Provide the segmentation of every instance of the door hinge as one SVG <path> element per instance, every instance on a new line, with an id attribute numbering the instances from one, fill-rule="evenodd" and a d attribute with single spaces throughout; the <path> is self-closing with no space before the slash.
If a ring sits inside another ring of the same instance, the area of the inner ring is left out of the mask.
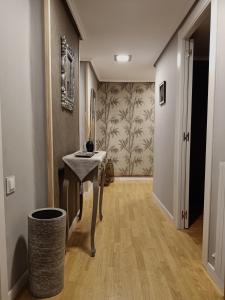
<path id="1" fill-rule="evenodd" d="M 183 141 L 184 141 L 188 142 L 189 140 L 189 132 L 185 133 L 184 131 L 183 136 Z"/>
<path id="2" fill-rule="evenodd" d="M 185 219 L 185 214 L 183 210 L 182 211 L 182 219 Z"/>
<path id="3" fill-rule="evenodd" d="M 185 210 L 182 210 L 182 219 L 187 219 L 188 214 L 187 216 L 187 210 L 183 211 Z"/>

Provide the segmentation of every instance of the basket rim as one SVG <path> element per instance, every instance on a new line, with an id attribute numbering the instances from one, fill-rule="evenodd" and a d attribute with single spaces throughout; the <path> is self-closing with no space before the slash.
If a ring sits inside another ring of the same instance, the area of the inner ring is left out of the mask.
<path id="1" fill-rule="evenodd" d="M 46 222 L 60 219 L 65 217 L 66 215 L 66 211 L 62 209 L 58 208 L 52 208 L 48 207 L 50 208 L 44 208 L 36 209 L 29 213 L 28 218 L 33 220 L 42 221 Z M 42 211 L 57 211 L 63 213 L 59 216 L 54 218 L 47 219 L 47 218 L 45 219 L 34 217 L 33 216 L 34 213 L 40 212 Z"/>

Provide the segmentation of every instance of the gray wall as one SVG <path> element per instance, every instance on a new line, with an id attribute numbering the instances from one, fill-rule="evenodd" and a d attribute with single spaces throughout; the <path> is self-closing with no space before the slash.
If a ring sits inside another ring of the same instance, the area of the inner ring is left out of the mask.
<path id="1" fill-rule="evenodd" d="M 91 90 L 94 89 L 97 95 L 98 80 L 91 66 L 90 62 L 86 61 L 84 61 L 80 63 L 80 114 L 79 112 L 80 120 L 80 147 L 86 149 L 86 146 L 85 146 L 89 136 L 90 120 L 90 106 L 91 94 Z M 84 185 L 84 190 L 87 191 L 91 188 L 90 182 L 86 182 Z"/>
<path id="2" fill-rule="evenodd" d="M 97 97 L 98 80 L 96 77 L 94 72 L 89 62 L 87 62 L 86 65 L 86 140 L 88 139 L 90 130 L 90 109 L 91 93 L 92 89 L 94 89 Z"/>
<path id="3" fill-rule="evenodd" d="M 0 74 L 0 88 L 2 111 L 3 143 L 3 158 L 4 176 L 12 175 L 16 175 L 16 192 L 5 198 L 6 212 L 6 223 L 9 287 L 10 290 L 12 287 L 25 270 L 27 265 L 27 216 L 30 211 L 36 208 L 47 206 L 47 184 L 46 163 L 45 111 L 44 88 L 43 37 L 43 1 L 23 0 L 18 1 L 14 0 L 7 1 L 1 1 L 0 18 L 1 53 L 0 58 L 1 71 Z"/>
<path id="4" fill-rule="evenodd" d="M 90 122 L 90 106 L 91 94 L 91 90 L 94 89 L 97 95 L 98 81 L 98 80 L 91 66 L 90 62 L 85 61 L 81 61 L 83 62 L 80 62 L 80 115 L 80 143 L 81 149 L 88 139 Z"/>
<path id="5" fill-rule="evenodd" d="M 154 174 L 153 191 L 158 198 L 173 216 L 173 183 L 174 161 L 175 122 L 176 106 L 177 62 L 177 36 L 175 36 L 164 53 L 157 64 L 156 71 L 156 77 L 155 90 L 156 94 L 155 101 L 155 124 L 154 147 Z M 166 81 L 166 104 L 161 106 L 159 103 L 159 85 L 164 81 Z"/>
<path id="6" fill-rule="evenodd" d="M 65 203 L 63 203 L 61 186 L 63 177 L 63 174 L 59 175 L 59 170 L 63 168 L 64 165 L 62 159 L 63 156 L 74 152 L 79 149 L 79 36 L 69 13 L 65 6 L 64 1 L 60 0 L 51 0 L 51 47 L 52 79 L 53 127 L 53 142 L 54 176 L 54 181 L 55 201 L 56 205 L 65 208 Z M 62 109 L 61 104 L 61 38 L 64 34 L 68 43 L 73 50 L 75 55 L 75 104 L 73 112 Z M 74 201 L 76 190 L 74 190 L 74 184 L 70 184 L 70 198 L 74 200 L 70 201 L 71 205 L 70 211 L 71 213 L 70 220 L 72 221 L 78 210 L 77 201 Z"/>
<path id="7" fill-rule="evenodd" d="M 225 161 L 225 86 L 224 82 L 225 66 L 225 38 L 224 40 L 225 32 L 225 1 L 219 1 L 218 13 L 219 13 L 218 23 L 218 27 L 216 65 L 216 83 L 215 100 L 214 123 L 213 151 L 212 178 L 212 192 L 211 201 L 210 224 L 210 229 L 209 252 L 209 259 L 212 264 L 214 259 L 211 256 L 215 251 L 216 232 L 217 212 L 218 187 L 219 171 L 219 164 L 221 161 Z"/>

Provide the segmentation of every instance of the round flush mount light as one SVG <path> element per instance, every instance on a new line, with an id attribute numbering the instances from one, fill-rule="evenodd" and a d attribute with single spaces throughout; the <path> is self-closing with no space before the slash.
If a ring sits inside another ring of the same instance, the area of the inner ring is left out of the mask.
<path id="1" fill-rule="evenodd" d="M 117 54 L 119 55 L 114 55 L 114 60 L 119 63 L 126 63 L 131 61 L 132 56 L 127 54 Z"/>

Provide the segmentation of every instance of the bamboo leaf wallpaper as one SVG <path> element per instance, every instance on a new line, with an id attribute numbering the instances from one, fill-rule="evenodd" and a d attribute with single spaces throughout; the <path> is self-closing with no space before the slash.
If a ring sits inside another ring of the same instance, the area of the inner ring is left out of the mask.
<path id="1" fill-rule="evenodd" d="M 98 89 L 96 107 L 96 146 L 98 150 L 106 150 L 109 159 L 110 157 L 114 164 L 115 176 L 153 176 L 153 147 L 154 125 L 154 95 L 155 83 L 112 83 L 100 82 Z"/>

